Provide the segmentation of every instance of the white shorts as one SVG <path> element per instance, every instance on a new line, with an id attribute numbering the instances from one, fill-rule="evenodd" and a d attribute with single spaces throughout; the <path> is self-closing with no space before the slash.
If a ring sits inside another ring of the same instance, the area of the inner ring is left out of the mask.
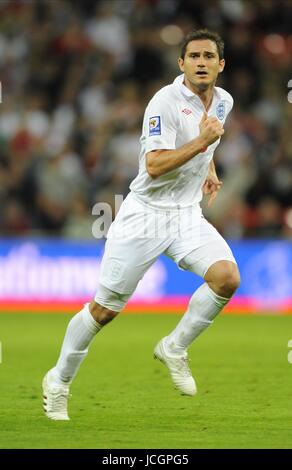
<path id="1" fill-rule="evenodd" d="M 203 278 L 210 266 L 221 260 L 226 260 L 236 263 L 230 248 L 226 242 L 213 226 L 203 217 L 200 206 L 186 209 L 165 211 L 155 209 L 138 202 L 130 192 L 123 203 L 115 220 L 109 229 L 100 271 L 100 284 L 119 294 L 132 294 L 141 278 L 160 255 L 164 254 L 171 258 L 181 269 L 190 270 Z M 184 258 L 190 253 L 194 253 L 197 262 L 190 267 L 184 262 Z"/>

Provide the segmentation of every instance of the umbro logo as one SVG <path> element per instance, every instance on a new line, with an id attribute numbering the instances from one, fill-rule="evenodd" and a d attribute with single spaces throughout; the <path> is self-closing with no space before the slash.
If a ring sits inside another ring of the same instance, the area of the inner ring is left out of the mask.
<path id="1" fill-rule="evenodd" d="M 181 111 L 187 115 L 192 114 L 192 111 L 190 109 L 186 108 L 185 108 Z"/>

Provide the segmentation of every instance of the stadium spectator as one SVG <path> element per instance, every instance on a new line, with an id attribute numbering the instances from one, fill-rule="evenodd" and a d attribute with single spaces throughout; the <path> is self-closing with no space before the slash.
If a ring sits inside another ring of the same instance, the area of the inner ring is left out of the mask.
<path id="1" fill-rule="evenodd" d="M 37 234 L 47 236 L 59 234 L 76 236 L 77 231 L 72 229 L 79 217 L 89 222 L 92 205 L 103 197 L 111 200 L 110 193 L 128 193 L 128 181 L 132 179 L 137 167 L 142 110 L 150 97 L 176 74 L 173 57 L 178 55 L 180 38 L 191 30 L 202 26 L 220 31 L 225 41 L 227 62 L 222 85 L 234 95 L 235 105 L 229 124 L 228 138 L 224 138 L 217 154 L 217 165 L 225 185 L 215 206 L 206 212 L 212 223 L 230 237 L 261 236 L 289 236 L 285 215 L 292 205 L 292 173 L 291 169 L 292 139 L 290 128 L 292 105 L 288 101 L 288 81 L 292 78 L 291 55 L 291 40 L 292 4 L 284 0 L 248 2 L 242 0 L 190 1 L 183 0 L 75 1 L 42 2 L 18 0 L 17 2 L 2 1 L 0 5 L 0 78 L 2 86 L 2 102 L 0 106 L 0 205 L 3 216 L 0 226 L 1 234 L 28 235 Z M 170 34 L 165 34 L 165 26 L 176 25 Z M 79 236 L 92 236 L 88 229 Z"/>

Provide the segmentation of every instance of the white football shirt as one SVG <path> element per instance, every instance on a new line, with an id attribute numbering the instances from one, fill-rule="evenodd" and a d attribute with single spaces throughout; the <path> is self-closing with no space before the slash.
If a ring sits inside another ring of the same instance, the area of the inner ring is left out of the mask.
<path id="1" fill-rule="evenodd" d="M 205 108 L 201 99 L 183 84 L 184 73 L 175 79 L 173 83 L 164 87 L 157 92 L 150 101 L 145 111 L 143 123 L 142 135 L 140 139 L 141 147 L 139 158 L 139 173 L 130 186 L 133 196 L 141 202 L 157 208 L 174 209 L 189 207 L 198 205 L 202 198 L 202 188 L 207 176 L 209 164 L 213 157 L 214 151 L 219 144 L 220 139 L 210 145 L 206 151 L 200 153 L 183 165 L 155 179 L 151 178 L 146 169 L 146 153 L 158 149 L 172 150 L 178 148 L 199 136 L 199 124 L 202 118 Z M 233 98 L 228 92 L 219 87 L 215 87 L 212 102 L 208 112 L 209 117 L 216 116 L 223 125 L 233 105 Z"/>

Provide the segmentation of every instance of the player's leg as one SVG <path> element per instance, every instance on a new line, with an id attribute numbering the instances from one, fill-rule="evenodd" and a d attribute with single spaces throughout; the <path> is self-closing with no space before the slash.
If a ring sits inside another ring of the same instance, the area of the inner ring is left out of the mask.
<path id="1" fill-rule="evenodd" d="M 130 294 L 120 294 L 109 289 L 100 284 L 94 300 L 90 303 L 86 303 L 80 312 L 75 315 L 70 321 L 67 327 L 59 358 L 55 367 L 51 370 L 50 374 L 55 383 L 60 384 L 70 384 L 75 376 L 81 364 L 87 355 L 89 346 L 96 334 L 108 323 L 113 320 L 124 307 L 129 299 Z"/>
<path id="2" fill-rule="evenodd" d="M 97 333 L 108 323 L 115 318 L 124 307 L 130 295 L 122 295 L 100 285 L 94 300 L 89 303 L 85 304 L 81 311 L 76 314 L 70 321 L 67 327 L 60 354 L 55 367 L 48 372 L 44 378 L 43 383 L 44 408 L 47 416 L 51 419 L 58 420 L 68 420 L 67 404 L 69 395 L 69 387 L 78 371 L 81 364 L 87 355 L 91 343 Z"/>
<path id="3" fill-rule="evenodd" d="M 214 319 L 229 301 L 233 294 L 239 286 L 240 280 L 239 272 L 236 264 L 228 260 L 220 260 L 214 262 L 203 276 L 205 281 L 195 292 L 191 298 L 187 309 L 185 313 L 175 329 L 166 337 L 165 342 L 167 348 L 174 354 L 184 354 L 191 343 L 207 328 L 212 324 Z M 192 252 L 184 258 L 185 267 L 189 270 L 198 274 L 196 259 L 196 252 Z"/>
<path id="4" fill-rule="evenodd" d="M 206 282 L 196 290 L 189 303 L 187 310 L 175 329 L 166 337 L 159 342 L 155 349 L 155 355 L 166 364 L 177 388 L 184 394 L 191 395 L 196 394 L 196 385 L 188 365 L 187 348 L 207 327 L 211 325 L 214 319 L 230 299 L 238 286 L 240 281 L 238 269 L 230 248 L 214 227 L 202 218 L 199 237 L 196 243 L 196 247 L 186 255 L 181 256 L 187 245 L 192 246 L 192 241 L 178 240 L 169 248 L 167 254 L 177 262 L 181 268 L 188 270 L 203 277 Z"/>
<path id="5" fill-rule="evenodd" d="M 144 232 L 145 218 L 150 227 L 155 226 L 155 220 L 158 216 L 151 212 L 146 219 L 143 206 L 129 199 L 124 204 L 111 228 L 114 227 L 107 240 L 105 250 L 100 269 L 99 286 L 98 291 L 94 299 L 90 304 L 86 304 L 80 312 L 72 318 L 67 327 L 60 355 L 56 365 L 45 377 L 44 382 L 45 407 L 47 416 L 53 419 L 67 419 L 67 403 L 69 387 L 88 351 L 89 346 L 96 334 L 123 309 L 136 287 L 139 281 L 161 253 L 165 250 L 169 240 L 150 238 L 143 238 Z M 123 236 L 124 232 L 132 234 L 132 238 Z M 54 390 L 50 395 L 49 389 Z M 58 393 L 54 395 L 55 389 Z"/>

